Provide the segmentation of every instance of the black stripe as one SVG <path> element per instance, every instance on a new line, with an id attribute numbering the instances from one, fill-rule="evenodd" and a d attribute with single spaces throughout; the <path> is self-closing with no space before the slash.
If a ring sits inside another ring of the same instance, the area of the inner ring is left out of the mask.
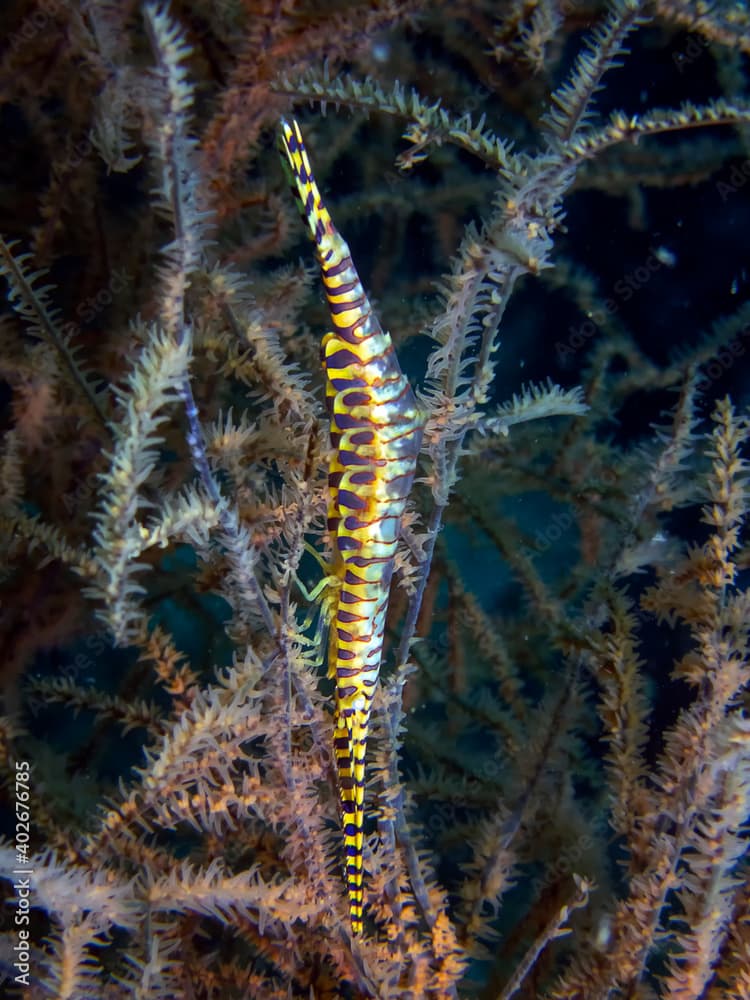
<path id="1" fill-rule="evenodd" d="M 365 568 L 370 565 L 381 564 L 390 562 L 393 557 L 389 556 L 383 556 L 379 557 L 373 556 L 352 556 L 347 559 L 346 565 L 353 565 L 359 568 Z"/>
<path id="2" fill-rule="evenodd" d="M 350 439 L 351 443 L 355 445 L 369 445 L 373 443 L 374 437 L 374 432 L 369 430 L 367 431 L 362 431 L 352 435 Z"/>
<path id="3" fill-rule="evenodd" d="M 330 313 L 335 316 L 348 311 L 359 310 L 364 316 L 367 311 L 362 308 L 363 304 L 365 300 L 363 294 L 351 299 L 340 302 L 334 302 L 329 300 L 328 304 Z"/>
<path id="4" fill-rule="evenodd" d="M 338 461 L 340 465 L 345 467 L 352 466 L 369 466 L 371 463 L 371 459 L 352 451 L 346 450 L 339 450 L 337 456 Z"/>
<path id="5" fill-rule="evenodd" d="M 334 415 L 337 428 L 342 431 L 358 428 L 366 427 L 368 423 L 368 419 L 362 416 L 356 417 L 349 414 L 343 414 L 339 413 Z"/>
<path id="6" fill-rule="evenodd" d="M 345 327 L 337 326 L 336 329 L 337 335 L 343 340 L 354 345 L 360 345 L 365 338 L 359 335 L 358 329 L 362 323 L 358 320 L 355 322 Z"/>
<path id="7" fill-rule="evenodd" d="M 370 393 L 354 390 L 346 393 L 342 398 L 343 405 L 347 407 L 366 406 L 371 403 L 371 397 Z"/>
<path id="8" fill-rule="evenodd" d="M 345 624 L 366 620 L 363 616 L 340 609 L 337 612 L 338 620 Z"/>
<path id="9" fill-rule="evenodd" d="M 337 502 L 339 508 L 345 507 L 351 510 L 363 510 L 367 509 L 367 501 L 350 490 L 344 489 L 340 489 L 338 493 Z"/>
<path id="10" fill-rule="evenodd" d="M 345 535 L 337 536 L 337 544 L 340 552 L 347 550 L 349 551 L 354 550 L 359 550 L 361 546 L 359 541 Z"/>
<path id="11" fill-rule="evenodd" d="M 371 470 L 363 470 L 349 474 L 349 480 L 352 484 L 359 485 L 372 485 L 376 480 L 375 473 Z"/>
<path id="12" fill-rule="evenodd" d="M 342 369 L 354 365 L 361 366 L 362 362 L 358 356 L 346 348 L 341 348 L 323 360 L 327 369 Z"/>
<path id="13" fill-rule="evenodd" d="M 347 604 L 354 604 L 362 602 L 371 603 L 376 599 L 374 598 L 365 598 L 359 597 L 343 589 L 339 598 L 341 602 Z M 338 655 L 343 659 L 352 659 L 355 655 L 353 651 L 341 650 Z M 349 655 L 344 656 L 345 653 Z"/>
<path id="14" fill-rule="evenodd" d="M 356 289 L 362 287 L 359 280 L 356 278 L 348 282 L 345 282 L 339 285 L 328 287 L 327 282 L 325 286 L 325 292 L 327 296 L 335 295 L 336 296 L 349 294 Z M 332 273 L 324 269 L 323 273 L 324 279 Z"/>
<path id="15" fill-rule="evenodd" d="M 352 532 L 364 528 L 368 528 L 373 523 L 378 520 L 382 520 L 382 518 L 377 518 L 370 520 L 363 521 L 354 515 L 347 515 L 344 519 L 344 526 L 346 530 Z"/>
<path id="16" fill-rule="evenodd" d="M 329 378 L 330 386 L 337 391 L 342 391 L 354 387 L 367 387 L 368 383 L 363 378 Z"/>
<path id="17" fill-rule="evenodd" d="M 349 255 L 345 255 L 339 262 L 325 269 L 324 274 L 327 276 L 335 277 L 339 275 L 350 267 L 353 269 L 353 263 L 351 258 Z"/>

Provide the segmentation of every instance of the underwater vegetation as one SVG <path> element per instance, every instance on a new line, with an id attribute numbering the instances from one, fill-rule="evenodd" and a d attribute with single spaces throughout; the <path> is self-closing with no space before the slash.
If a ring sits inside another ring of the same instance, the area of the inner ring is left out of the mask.
<path id="1" fill-rule="evenodd" d="M 685 0 L 432 0 L 175 2 L 11 0 L 0 11 L 0 111 L 5 141 L 0 183 L 0 420 L 0 837 L 0 973 L 3 995 L 27 1000 L 272 998 L 733 999 L 750 997 L 750 890 L 748 881 L 750 616 L 748 535 L 750 130 L 750 13 L 744 4 Z M 375 329 L 377 349 L 364 358 L 363 339 Z M 304 218 L 287 186 L 291 166 Z M 377 544 L 365 531 L 387 521 Z"/>

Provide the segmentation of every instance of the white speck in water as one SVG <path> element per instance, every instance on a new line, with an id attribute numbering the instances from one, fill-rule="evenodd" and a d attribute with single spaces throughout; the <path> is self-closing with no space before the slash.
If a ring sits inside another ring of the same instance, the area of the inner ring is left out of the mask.
<path id="1" fill-rule="evenodd" d="M 655 249 L 654 253 L 659 262 L 671 268 L 675 266 L 677 261 L 676 255 L 671 250 L 664 246 L 660 246 Z"/>
<path id="2" fill-rule="evenodd" d="M 390 45 L 385 41 L 378 41 L 373 44 L 372 51 L 372 56 L 376 62 L 382 63 L 386 63 L 390 57 L 391 52 Z"/>

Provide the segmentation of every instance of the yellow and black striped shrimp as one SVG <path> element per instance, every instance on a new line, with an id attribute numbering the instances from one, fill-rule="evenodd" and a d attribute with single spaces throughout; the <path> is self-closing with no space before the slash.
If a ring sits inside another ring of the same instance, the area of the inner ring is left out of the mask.
<path id="1" fill-rule="evenodd" d="M 332 571 L 338 582 L 336 605 L 330 625 L 329 672 L 336 682 L 334 745 L 338 774 L 346 859 L 346 875 L 352 931 L 362 933 L 364 791 L 366 746 L 372 701 L 379 674 L 389 592 L 402 516 L 413 479 L 422 438 L 423 418 L 410 385 L 400 368 L 390 335 L 383 330 L 367 298 L 345 241 L 335 229 L 315 182 L 298 124 L 281 120 L 280 146 L 291 170 L 295 191 L 315 244 L 334 329 L 321 341 L 333 453 L 329 468 L 328 528 L 334 550 Z"/>

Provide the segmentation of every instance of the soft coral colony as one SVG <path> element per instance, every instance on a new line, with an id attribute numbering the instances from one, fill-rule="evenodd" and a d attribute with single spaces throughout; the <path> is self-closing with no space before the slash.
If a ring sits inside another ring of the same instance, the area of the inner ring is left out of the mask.
<path id="1" fill-rule="evenodd" d="M 0 361 L 8 394 L 2 448 L 4 710 L 0 725 L 3 803 L 12 811 L 18 766 L 30 765 L 28 888 L 21 908 L 12 822 L 0 851 L 9 904 L 2 923 L 3 973 L 24 998 L 351 997 L 741 998 L 750 996 L 746 830 L 750 796 L 750 732 L 744 709 L 750 666 L 746 538 L 748 416 L 717 388 L 741 370 L 750 320 L 742 303 L 674 357 L 656 362 L 627 328 L 626 297 L 606 299 L 607 280 L 581 267 L 562 217 L 569 193 L 600 189 L 628 197 L 634 231 L 647 212 L 641 186 L 678 187 L 716 173 L 747 139 L 700 140 L 701 126 L 745 126 L 750 119 L 740 55 L 750 48 L 748 16 L 738 7 L 618 0 L 607 8 L 542 0 L 523 4 L 379 2 L 323 11 L 302 3 L 177 4 L 172 8 L 97 0 L 83 5 L 9 6 L 2 86 L 22 198 L 4 196 L 0 266 L 8 291 Z M 666 51 L 687 25 L 714 55 L 722 96 L 703 103 L 597 115 L 594 96 L 643 35 Z M 509 304 L 527 284 L 554 303 L 563 291 L 598 332 L 566 343 L 583 387 L 519 383 L 501 405 L 495 387 L 516 321 Z M 383 302 L 368 298 L 341 230 L 358 227 L 347 177 L 329 171 L 343 157 L 383 224 L 368 267 Z M 477 119 L 393 82 L 396 62 L 470 105 L 480 92 L 493 121 L 512 120 L 515 146 Z M 434 250 L 446 246 L 453 259 L 434 296 L 404 263 L 414 250 L 414 204 Z M 278 134 L 321 269 L 294 262 L 299 225 L 272 147 Z M 665 403 L 658 424 L 631 439 L 612 433 L 612 418 L 652 397 Z M 405 131 L 398 173 L 379 171 L 376 146 L 393 118 Z M 311 101 L 373 116 L 294 121 L 290 105 Z M 637 293 L 676 257 L 659 247 L 622 287 Z M 518 499 L 544 494 L 547 507 L 533 526 L 509 517 Z M 524 599 L 492 608 L 502 578 L 514 580 Z M 465 550 L 482 538 L 482 582 Z M 565 58 L 562 39 L 580 51 L 559 87 Z M 34 147 L 49 173 L 19 163 Z M 559 542 L 565 573 L 542 558 Z M 28 962 L 18 960 L 19 930 L 29 942 Z"/>

